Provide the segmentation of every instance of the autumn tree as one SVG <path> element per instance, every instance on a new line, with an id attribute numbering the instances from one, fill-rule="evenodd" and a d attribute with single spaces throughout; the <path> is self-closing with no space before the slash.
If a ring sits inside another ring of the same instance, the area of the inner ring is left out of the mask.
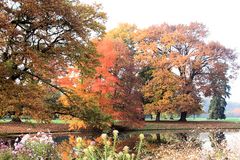
<path id="1" fill-rule="evenodd" d="M 139 123 L 139 121 L 143 119 L 143 101 L 142 94 L 140 90 L 142 86 L 142 84 L 141 79 L 137 75 L 138 71 L 134 63 L 133 56 L 134 55 L 127 45 L 122 42 L 123 41 L 115 40 L 114 43 L 115 48 L 117 53 L 117 57 L 115 65 L 113 69 L 113 72 L 116 77 L 118 77 L 118 81 L 116 84 L 116 89 L 113 98 L 115 101 L 113 105 L 115 109 L 116 109 L 122 112 L 120 119 L 124 120 L 129 124 L 127 125 L 132 124 L 133 125 Z"/>
<path id="2" fill-rule="evenodd" d="M 77 68 L 69 68 L 68 72 L 68 76 L 62 77 L 58 79 L 58 82 L 61 86 L 71 90 L 73 94 L 70 94 L 71 97 L 78 97 L 79 99 L 78 104 L 80 112 L 84 112 L 86 109 L 90 110 L 94 108 L 98 108 L 103 113 L 110 116 L 114 119 L 121 120 L 126 124 L 130 124 L 129 121 L 136 122 L 142 114 L 141 110 L 142 104 L 140 93 L 137 87 L 138 82 L 137 81 L 134 70 L 131 53 L 128 48 L 123 42 L 117 40 L 105 39 L 93 41 L 96 46 L 97 53 L 99 54 L 98 60 L 100 65 L 95 68 L 96 72 L 92 76 L 87 78 L 82 76 Z M 91 119 L 96 119 L 100 122 L 95 122 L 95 124 L 100 124 L 104 122 L 99 119 L 99 117 L 93 117 L 97 114 L 89 114 L 88 117 L 90 118 L 84 118 L 84 121 L 88 124 Z M 69 108 L 73 108 L 76 103 L 72 104 L 64 94 L 61 99 L 65 106 L 72 106 Z M 83 119 L 82 116 L 78 118 Z M 101 128 L 104 126 L 98 127 L 97 128 Z"/>
<path id="3" fill-rule="evenodd" d="M 95 67 L 95 73 L 90 77 L 82 76 L 80 70 L 77 68 L 68 68 L 68 75 L 61 77 L 56 82 L 61 86 L 72 92 L 68 96 L 62 95 L 59 99 L 63 105 L 67 108 L 71 110 L 73 108 L 78 108 L 78 112 L 80 116 L 73 116 L 83 120 L 91 127 L 96 128 L 103 129 L 112 125 L 110 120 L 106 126 L 101 123 L 105 123 L 101 117 L 112 115 L 114 118 L 117 113 L 113 110 L 113 101 L 112 97 L 115 91 L 116 87 L 116 82 L 118 81 L 117 77 L 113 75 L 112 71 L 116 61 L 116 52 L 114 49 L 113 43 L 109 40 L 105 40 L 101 41 L 96 40 L 94 43 L 96 47 L 96 50 L 98 54 L 98 59 L 99 65 Z M 87 111 L 92 111 L 92 113 L 82 116 L 82 112 L 83 113 Z M 59 110 L 59 115 L 64 110 Z M 94 111 L 100 112 L 101 116 L 95 112 Z"/>
<path id="4" fill-rule="evenodd" d="M 117 27 L 111 30 L 106 33 L 105 37 L 109 39 L 112 39 L 124 42 L 131 51 L 134 52 L 135 49 L 134 46 L 135 41 L 134 40 L 135 34 L 137 33 L 138 29 L 136 25 L 132 24 L 124 23 L 120 23 Z"/>
<path id="5" fill-rule="evenodd" d="M 117 84 L 121 86 L 119 91 L 121 90 L 122 94 L 115 94 L 117 95 L 121 95 L 121 99 L 122 106 L 125 106 L 125 108 L 129 108 L 127 113 L 132 115 L 133 117 L 137 117 L 141 119 L 143 119 L 143 107 L 144 99 L 142 94 L 141 91 L 142 86 L 144 82 L 150 75 L 145 72 L 149 71 L 147 69 L 143 71 L 139 67 L 135 65 L 134 61 L 134 57 L 136 53 L 135 43 L 134 39 L 135 35 L 139 29 L 136 25 L 132 24 L 125 23 L 121 23 L 115 28 L 106 33 L 106 38 L 108 38 L 113 39 L 118 42 L 119 49 L 123 48 L 121 49 L 123 50 L 118 53 L 120 53 L 117 59 L 117 64 L 121 64 L 117 66 L 116 65 L 116 70 L 121 80 L 121 81 Z M 131 107 L 133 110 L 129 110 Z"/>
<path id="6" fill-rule="evenodd" d="M 186 121 L 187 114 L 201 111 L 201 94 L 207 97 L 213 95 L 214 93 L 213 89 L 218 87 L 218 83 L 213 83 L 214 76 L 221 80 L 230 79 L 235 73 L 237 66 L 235 62 L 236 58 L 236 55 L 234 51 L 225 47 L 217 42 L 204 42 L 208 32 L 205 26 L 199 23 L 191 23 L 188 25 L 171 25 L 165 24 L 152 26 L 139 32 L 135 38 L 136 43 L 135 48 L 138 50 L 135 59 L 137 65 L 142 68 L 147 66 L 153 68 L 155 73 L 154 75 L 160 77 L 154 77 L 145 85 L 149 85 L 145 91 L 145 95 L 153 99 L 147 106 L 153 105 L 157 111 L 163 111 L 168 110 L 169 105 L 173 105 L 173 110 L 174 110 L 181 115 L 180 121 Z M 165 80 L 162 87 L 154 87 L 159 85 L 160 82 L 156 79 L 163 79 L 167 75 L 175 75 L 172 77 L 177 77 L 176 84 L 171 84 L 171 76 Z M 158 91 L 163 95 L 154 95 L 153 91 L 149 88 L 155 89 L 155 92 Z M 163 104 L 156 105 L 160 99 L 168 104 L 161 105 Z M 167 85 L 179 87 L 179 89 L 173 89 Z M 166 100 L 163 96 L 165 94 L 168 95 Z M 168 71 L 170 73 L 163 74 Z M 163 88 L 165 89 L 163 93 Z"/>
<path id="7" fill-rule="evenodd" d="M 99 36 L 103 33 L 105 28 L 103 24 L 106 17 L 99 5 L 89 5 L 76 2 L 73 3 L 67 0 L 56 0 L 52 1 L 36 0 L 32 1 L 26 0 L 4 0 L 0 2 L 0 55 L 0 104 L 1 116 L 8 114 L 18 116 L 26 112 L 32 116 L 36 113 L 45 112 L 43 102 L 45 93 L 41 88 L 52 88 L 66 94 L 66 92 L 52 80 L 60 76 L 65 74 L 66 70 L 69 66 L 75 66 L 81 71 L 81 75 L 85 76 L 93 72 L 97 63 L 96 52 L 90 38 L 94 38 L 95 36 Z M 16 113 L 21 110 L 22 113 Z M 38 112 L 33 108 L 37 108 Z M 52 90 L 47 89 L 48 92 Z"/>
<path id="8" fill-rule="evenodd" d="M 180 84 L 178 84 L 178 77 L 177 77 L 169 71 L 163 69 L 159 72 L 158 72 L 154 70 L 152 75 L 150 76 L 154 77 L 151 80 L 147 81 L 146 85 L 144 85 L 143 90 L 142 90 L 146 100 L 147 98 L 147 102 L 145 105 L 145 113 L 151 113 L 155 112 L 156 114 L 156 121 L 160 122 L 160 116 L 161 112 L 163 112 L 172 113 L 174 109 L 173 103 L 174 99 L 175 91 L 179 89 L 180 88 Z"/>

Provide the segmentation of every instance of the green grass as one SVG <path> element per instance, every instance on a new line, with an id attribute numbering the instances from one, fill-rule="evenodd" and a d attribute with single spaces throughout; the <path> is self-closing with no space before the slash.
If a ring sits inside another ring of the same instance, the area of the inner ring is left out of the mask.
<path id="1" fill-rule="evenodd" d="M 11 119 L 5 118 L 4 119 L 0 119 L 0 123 L 6 123 L 11 121 Z"/>
<path id="2" fill-rule="evenodd" d="M 215 121 L 230 122 L 240 122 L 240 116 L 239 118 L 237 117 L 228 117 L 224 120 L 214 120 L 206 118 L 199 117 L 193 118 L 194 117 L 191 117 L 187 118 L 187 121 Z M 161 117 L 161 121 L 176 121 L 180 118 L 178 117 L 174 117 L 174 120 L 164 119 L 164 117 Z M 144 120 L 149 121 L 155 121 L 155 117 L 153 115 L 153 119 L 147 118 Z"/>
<path id="3" fill-rule="evenodd" d="M 56 120 L 52 120 L 51 123 L 58 124 L 67 124 L 69 122 L 59 119 L 54 119 Z"/>
<path id="4" fill-rule="evenodd" d="M 239 118 L 237 117 L 227 117 L 226 119 L 222 120 L 215 120 L 204 118 L 187 118 L 188 121 L 216 121 L 231 122 L 240 122 L 240 116 Z"/>
<path id="5" fill-rule="evenodd" d="M 219 121 L 226 122 L 240 122 L 240 116 L 239 118 L 237 117 L 228 117 L 224 120 L 212 120 L 205 118 L 195 117 L 197 118 L 190 117 L 186 119 L 188 120 L 186 121 L 216 121 L 221 122 Z M 59 119 L 55 119 L 51 121 L 51 123 L 56 124 L 66 124 L 69 122 Z M 22 119 L 23 122 L 30 123 L 37 123 L 37 121 L 32 119 Z M 3 119 L 0 119 L 0 123 L 6 123 L 11 121 L 11 119 L 7 118 Z M 147 121 L 155 121 L 155 117 L 154 116 L 152 120 L 149 118 L 144 119 Z M 161 116 L 161 121 L 172 121 L 168 119 L 165 119 L 162 117 Z M 173 121 L 178 121 L 176 120 L 180 119 L 175 117 Z"/>
<path id="6" fill-rule="evenodd" d="M 63 120 L 59 119 L 55 119 L 51 121 L 51 123 L 56 124 L 66 124 L 67 122 Z M 22 119 L 22 122 L 31 123 L 37 123 L 37 121 L 32 119 Z M 0 123 L 6 123 L 11 121 L 11 119 L 9 118 L 3 118 L 5 119 L 0 119 Z"/>

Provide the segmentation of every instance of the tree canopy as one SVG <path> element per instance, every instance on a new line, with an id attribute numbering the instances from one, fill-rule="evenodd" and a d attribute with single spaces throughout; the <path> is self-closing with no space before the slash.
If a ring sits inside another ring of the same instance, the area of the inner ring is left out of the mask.
<path id="1" fill-rule="evenodd" d="M 81 75 L 88 75 L 93 72 L 97 62 L 95 49 L 91 40 L 92 38 L 101 36 L 105 29 L 104 23 L 106 18 L 105 13 L 101 11 L 101 5 L 90 5 L 63 0 L 49 1 L 35 0 L 37 1 L 21 0 L 4 0 L 0 2 L 1 13 L 0 14 L 0 55 L 0 79 L 1 83 L 0 92 L 0 97 L 1 115 L 9 114 L 10 110 L 14 115 L 18 107 L 22 108 L 24 114 L 26 106 L 31 107 L 43 108 L 42 102 L 44 98 L 43 87 L 45 91 L 50 87 L 65 93 L 66 91 L 57 85 L 53 80 L 62 75 L 66 74 L 66 69 L 70 66 L 76 66 L 81 71 Z M 14 97 L 12 102 L 10 97 Z"/>
<path id="2" fill-rule="evenodd" d="M 145 67 L 149 67 L 153 68 L 153 78 L 147 82 L 144 91 L 145 97 L 151 99 L 150 103 L 146 105 L 162 111 L 169 110 L 169 106 L 175 106 L 170 108 L 181 114 L 181 120 L 186 120 L 187 113 L 193 113 L 201 111 L 201 95 L 208 97 L 213 95 L 220 84 L 213 81 L 218 78 L 218 82 L 229 80 L 234 75 L 237 67 L 236 60 L 236 55 L 234 51 L 224 46 L 217 42 L 204 42 L 208 32 L 205 26 L 199 23 L 191 23 L 188 25 L 171 25 L 165 24 L 152 26 L 146 29 L 140 30 L 135 39 L 136 43 L 135 44 L 137 51 L 135 58 L 136 63 L 142 68 Z M 218 92 L 223 92 L 223 89 L 218 89 Z"/>

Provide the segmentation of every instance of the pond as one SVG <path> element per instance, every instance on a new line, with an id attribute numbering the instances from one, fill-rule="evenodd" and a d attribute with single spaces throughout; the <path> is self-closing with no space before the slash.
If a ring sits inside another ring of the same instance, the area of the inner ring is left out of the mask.
<path id="1" fill-rule="evenodd" d="M 163 158 L 165 153 L 163 150 L 167 150 L 167 153 L 170 154 L 170 149 L 174 154 L 181 151 L 181 155 L 185 152 L 181 149 L 185 149 L 188 152 L 202 152 L 198 155 L 205 156 L 198 159 L 212 159 L 207 157 L 211 154 L 216 152 L 221 155 L 225 152 L 229 153 L 233 153 L 236 159 L 240 159 L 240 130 L 153 130 L 151 131 L 141 131 L 123 132 L 119 134 L 119 148 L 124 148 L 122 147 L 126 145 L 133 149 L 140 133 L 143 133 L 145 136 L 145 141 L 147 144 L 148 151 L 149 159 L 166 159 L 168 158 Z M 69 143 L 73 139 L 80 136 L 85 139 L 94 140 L 101 135 L 98 133 L 89 133 L 84 132 L 80 133 L 63 133 L 53 134 L 53 138 L 56 143 L 60 145 Z M 10 136 L 0 137 L 0 141 L 13 147 L 14 142 L 17 137 L 21 137 L 23 135 L 14 135 Z M 189 155 L 196 153 L 186 153 Z M 160 153 L 160 157 L 156 158 L 159 154 Z"/>

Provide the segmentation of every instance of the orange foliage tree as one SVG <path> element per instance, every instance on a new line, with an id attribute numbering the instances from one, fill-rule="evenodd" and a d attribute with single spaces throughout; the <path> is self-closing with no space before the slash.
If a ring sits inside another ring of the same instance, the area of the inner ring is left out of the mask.
<path id="1" fill-rule="evenodd" d="M 234 51 L 225 47 L 217 42 L 212 42 L 206 43 L 205 39 L 208 32 L 204 25 L 197 23 L 191 23 L 188 25 L 171 25 L 165 24 L 152 26 L 146 29 L 144 29 L 138 32 L 135 37 L 135 47 L 137 51 L 135 58 L 136 64 L 141 68 L 149 66 L 153 69 L 153 78 L 149 80 L 143 90 L 146 98 L 150 98 L 151 99 L 150 103 L 145 106 L 156 111 L 173 111 L 181 114 L 180 121 L 186 121 L 187 114 L 195 113 L 201 111 L 201 94 L 205 96 L 210 96 L 214 94 L 214 88 L 219 87 L 211 82 L 216 76 L 220 79 L 230 79 L 235 75 L 234 70 L 239 67 L 236 64 L 236 55 Z"/>
<path id="2" fill-rule="evenodd" d="M 86 109 L 99 108 L 102 113 L 109 115 L 114 119 L 123 120 L 127 122 L 134 119 L 139 119 L 141 108 L 141 102 L 138 98 L 139 93 L 136 88 L 131 87 L 137 82 L 134 77 L 133 65 L 130 59 L 130 52 L 126 46 L 121 42 L 108 39 L 102 39 L 104 40 L 94 42 L 96 46 L 97 53 L 99 54 L 99 66 L 95 67 L 96 73 L 90 77 L 83 77 L 80 71 L 75 68 L 69 68 L 69 73 L 68 75 L 57 80 L 60 85 L 71 90 L 73 94 L 70 97 L 70 99 L 64 95 L 59 99 L 64 103 L 65 106 L 72 106 L 71 101 L 72 97 L 78 97 L 77 106 L 84 111 Z M 81 115 L 79 118 L 83 120 L 88 123 L 94 115 L 88 115 L 85 117 Z M 93 127 L 100 128 L 104 126 L 95 126 Z M 101 123 L 96 121 L 95 120 L 96 124 Z"/>

